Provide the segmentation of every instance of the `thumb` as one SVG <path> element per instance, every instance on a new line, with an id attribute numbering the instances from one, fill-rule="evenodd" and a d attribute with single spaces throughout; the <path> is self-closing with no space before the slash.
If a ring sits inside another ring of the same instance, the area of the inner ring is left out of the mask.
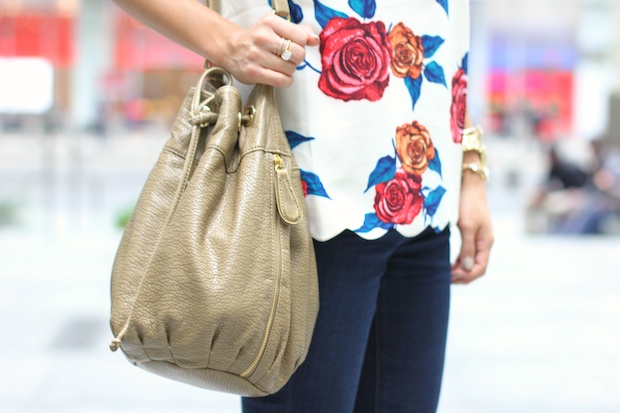
<path id="1" fill-rule="evenodd" d="M 476 251 L 475 244 L 475 236 L 474 231 L 470 230 L 462 230 L 461 233 L 462 240 L 462 244 L 460 253 L 459 258 L 460 264 L 462 269 L 466 271 L 471 271 L 474 266 L 475 262 L 475 255 Z"/>

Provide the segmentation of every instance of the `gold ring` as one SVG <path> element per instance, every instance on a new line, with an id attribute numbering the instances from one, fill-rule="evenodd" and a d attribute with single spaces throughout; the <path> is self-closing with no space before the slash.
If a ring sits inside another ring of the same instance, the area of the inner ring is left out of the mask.
<path id="1" fill-rule="evenodd" d="M 292 55 L 291 42 L 292 44 L 291 40 L 286 39 L 286 45 L 285 49 L 280 56 L 283 60 L 288 61 L 291 59 Z"/>
<path id="2" fill-rule="evenodd" d="M 276 53 L 277 56 L 281 56 L 284 50 L 285 43 L 286 39 L 282 37 L 280 43 L 280 44 Z"/>

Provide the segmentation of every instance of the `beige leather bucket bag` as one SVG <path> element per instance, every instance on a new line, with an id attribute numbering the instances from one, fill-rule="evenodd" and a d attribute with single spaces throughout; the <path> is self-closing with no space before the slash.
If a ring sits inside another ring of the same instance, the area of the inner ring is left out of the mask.
<path id="1" fill-rule="evenodd" d="M 220 68 L 205 70 L 195 89 L 189 91 L 172 128 L 172 133 L 148 178 L 121 241 L 113 267 L 111 287 L 111 325 L 115 338 L 111 345 L 112 351 L 120 348 L 132 363 L 153 373 L 205 388 L 248 396 L 264 396 L 280 389 L 304 360 L 309 346 L 318 309 L 317 277 L 313 246 L 308 226 L 299 171 L 282 128 L 272 87 L 257 84 L 244 107 L 238 91 L 231 86 L 230 76 Z"/>

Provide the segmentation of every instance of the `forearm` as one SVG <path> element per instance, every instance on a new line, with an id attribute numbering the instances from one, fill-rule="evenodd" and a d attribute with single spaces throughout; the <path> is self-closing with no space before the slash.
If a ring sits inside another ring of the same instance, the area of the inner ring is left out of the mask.
<path id="1" fill-rule="evenodd" d="M 485 274 L 489 258 L 489 254 L 493 241 L 493 234 L 484 185 L 485 175 L 466 167 L 471 163 L 477 163 L 479 168 L 484 161 L 476 150 L 464 151 L 463 157 L 464 165 L 461 183 L 461 190 L 459 204 L 459 216 L 458 227 L 460 231 L 462 243 L 460 253 L 452 268 L 452 282 L 466 284 Z M 472 128 L 472 123 L 469 115 L 466 111 L 465 122 L 465 129 Z M 468 147 L 476 147 L 469 143 Z"/>
<path id="2" fill-rule="evenodd" d="M 127 12 L 142 22 L 163 35 L 217 64 L 223 64 L 224 52 L 227 48 L 226 41 L 232 32 L 239 31 L 239 27 L 208 8 L 205 4 L 197 0 L 112 0 Z"/>

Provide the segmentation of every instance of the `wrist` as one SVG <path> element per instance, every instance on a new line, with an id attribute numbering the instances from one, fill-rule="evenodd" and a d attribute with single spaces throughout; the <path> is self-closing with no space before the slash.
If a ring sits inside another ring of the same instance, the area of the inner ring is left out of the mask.
<path id="1" fill-rule="evenodd" d="M 227 34 L 220 39 L 216 53 L 221 66 L 229 71 L 233 71 L 238 64 L 236 60 L 237 55 L 238 45 L 243 43 L 244 29 L 231 22 L 226 21 L 226 26 Z"/>
<path id="2" fill-rule="evenodd" d="M 480 162 L 481 158 L 479 153 L 475 151 L 465 151 L 467 152 L 463 152 L 463 163 Z"/>
<path id="3" fill-rule="evenodd" d="M 217 65 L 229 70 L 229 62 L 231 58 L 230 54 L 233 49 L 232 44 L 234 40 L 238 38 L 243 29 L 232 22 L 224 18 L 220 15 L 207 8 L 205 12 L 210 14 L 211 19 L 209 21 L 208 30 L 205 31 L 201 37 L 200 50 L 200 54 L 213 64 Z"/>

